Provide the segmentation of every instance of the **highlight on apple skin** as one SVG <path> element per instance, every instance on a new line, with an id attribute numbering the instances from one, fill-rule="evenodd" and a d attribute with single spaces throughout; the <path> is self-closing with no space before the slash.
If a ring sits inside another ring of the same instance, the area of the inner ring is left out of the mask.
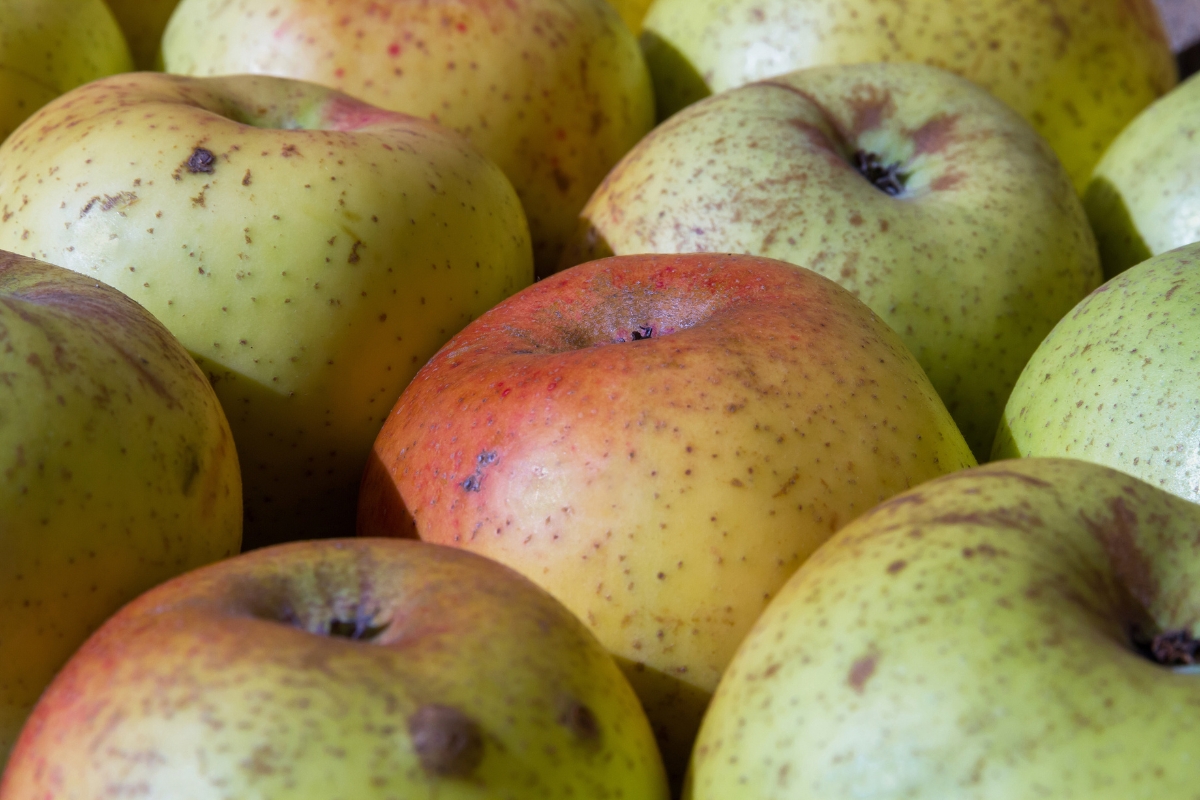
<path id="1" fill-rule="evenodd" d="M 574 616 L 535 585 L 503 566 L 471 554 L 417 542 L 358 539 L 300 542 L 256 550 L 166 582 L 127 605 L 82 646 L 43 696 L 21 736 L 0 786 L 2 800 L 128 794 L 213 800 L 235 797 L 309 798 L 342 797 L 371 800 L 395 798 L 614 798 L 668 800 L 665 777 L 648 722 L 631 688 L 604 649 Z"/>
<path id="2" fill-rule="evenodd" d="M 478 552 L 521 570 L 575 612 L 623 664 L 655 727 L 669 772 L 680 778 L 703 707 L 738 643 L 773 594 L 820 543 L 869 507 L 930 478 L 975 464 L 975 459 L 919 366 L 894 332 L 849 292 L 815 273 L 765 258 L 706 255 L 617 257 L 581 265 L 536 283 L 474 321 L 430 360 L 400 397 L 376 441 L 360 491 L 359 535 L 412 536 Z"/>
<path id="3" fill-rule="evenodd" d="M 1030 458 L 997 462 L 928 482 L 880 505 L 841 530 L 801 567 L 756 623 L 722 679 L 697 741 L 687 800 L 753 800 L 851 796 L 929 800 L 956 797 L 1086 797 L 1098 800 L 1142 800 L 1195 794 L 1200 743 L 1200 686 L 1194 673 L 1200 633 L 1200 507 L 1116 470 L 1079 460 Z"/>
<path id="4" fill-rule="evenodd" d="M 374 437 L 392 403 L 423 362 L 468 321 L 533 280 L 531 245 L 521 204 L 505 175 L 459 135 L 424 120 L 374 107 L 315 84 L 257 75 L 200 79 L 134 72 L 87 84 L 43 108 L 0 147 L 0 245 L 105 281 L 148 308 L 182 341 L 211 379 L 232 426 L 244 477 L 247 548 L 296 539 L 353 534 L 357 485 Z"/>
<path id="5" fill-rule="evenodd" d="M 180 343 L 146 310 L 110 286 L 61 268 L 0 250 L 0 619 L 0 772 L 21 727 L 43 690 L 71 654 L 106 618 L 143 591 L 182 572 L 237 554 L 242 536 L 242 494 L 238 459 L 229 425 L 213 389 Z"/>

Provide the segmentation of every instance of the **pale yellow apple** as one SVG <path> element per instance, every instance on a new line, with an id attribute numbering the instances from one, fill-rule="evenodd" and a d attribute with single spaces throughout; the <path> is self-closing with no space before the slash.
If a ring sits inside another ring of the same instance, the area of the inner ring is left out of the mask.
<path id="1" fill-rule="evenodd" d="M 117 23 L 104 0 L 0 0 L 0 143 L 31 114 L 61 94 L 94 79 L 132 70 L 134 66 L 127 44 Z"/>
<path id="2" fill-rule="evenodd" d="M 640 33 L 643 19 L 653 0 L 607 0 L 618 12 L 623 20 L 633 33 Z"/>
<path id="3" fill-rule="evenodd" d="M 136 72 L 89 84 L 49 105 L 0 149 L 0 245 L 104 280 L 142 303 L 176 334 L 208 374 L 229 417 L 242 461 L 247 513 L 246 545 L 353 532 L 355 495 L 366 456 L 387 411 L 417 369 L 461 326 L 534 279 L 528 232 L 518 198 L 503 173 L 460 136 L 430 122 L 379 109 L 315 84 L 258 76 L 200 79 Z"/>
<path id="4" fill-rule="evenodd" d="M 529 218 L 536 264 L 543 275 L 552 269 L 574 227 L 575 216 L 611 166 L 654 125 L 652 86 L 635 37 L 605 0 L 344 0 L 335 4 L 324 0 L 183 0 L 163 37 L 163 59 L 168 72 L 199 76 L 238 73 L 268 74 L 311 80 L 346 92 L 375 105 L 431 119 L 463 133 L 511 178 Z"/>
<path id="5" fill-rule="evenodd" d="M 241 482 L 232 433 L 213 390 L 181 344 L 145 310 L 114 289 L 71 271 L 0 251 L 0 619 L 0 770 L 24 720 L 48 682 L 76 648 L 112 613 L 146 589 L 185 571 L 237 553 L 242 533 Z"/>
<path id="6" fill-rule="evenodd" d="M 1139 111 L 1176 84 L 1176 67 L 1158 10 L 1149 0 L 844 0 L 656 0 L 644 20 L 644 40 L 660 106 L 666 115 L 707 94 L 805 67 L 883 61 L 915 61 L 947 69 L 980 84 L 1018 111 L 1051 143 L 1080 193 L 1107 145 Z"/>
<path id="7" fill-rule="evenodd" d="M 1021 117 L 980 87 L 948 72 L 922 64 L 834 65 L 803 70 L 727 91 L 691 106 L 657 128 L 617 165 L 580 213 L 580 233 L 564 255 L 564 266 L 608 254 L 709 252 L 758 254 L 815 270 L 850 290 L 895 329 L 921 364 L 979 459 L 989 455 L 1006 399 L 1031 354 L 1060 318 L 1102 281 L 1098 252 L 1088 221 L 1068 175 L 1045 142 Z"/>
<path id="8" fill-rule="evenodd" d="M 1195 796 L 1200 767 L 1200 687 L 1196 664 L 1200 651 L 1200 507 L 1117 471 L 1087 462 L 1059 459 L 1001 461 L 926 483 L 883 504 L 839 532 L 798 571 L 756 624 L 722 680 L 697 742 L 689 800 L 808 800 L 812 798 L 876 798 L 886 800 L 1037 798 L 1135 800 Z"/>

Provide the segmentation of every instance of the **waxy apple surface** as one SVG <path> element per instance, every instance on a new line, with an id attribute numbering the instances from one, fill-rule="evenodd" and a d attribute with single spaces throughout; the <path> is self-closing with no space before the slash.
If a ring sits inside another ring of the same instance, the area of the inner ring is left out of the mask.
<path id="1" fill-rule="evenodd" d="M 681 774 L 702 709 L 736 646 L 776 590 L 822 541 L 870 506 L 923 481 L 976 463 L 921 369 L 891 329 L 841 287 L 814 273 L 769 260 L 740 256 L 694 255 L 614 258 L 585 264 L 541 281 L 488 312 L 448 343 L 410 383 L 379 434 L 360 493 L 359 532 L 366 535 L 411 535 L 484 554 L 524 572 L 572 609 L 623 662 L 656 727 L 669 771 Z"/>
<path id="2" fill-rule="evenodd" d="M 512 180 L 528 216 L 539 274 L 549 274 L 573 230 L 575 216 L 612 165 L 654 125 L 652 85 L 635 38 L 606 0 L 345 0 L 335 3 L 325 0 L 183 0 L 164 35 L 163 54 L 168 72 L 200 76 L 239 73 L 269 74 L 311 80 L 346 92 L 378 106 L 429 118 L 463 133 Z"/>
<path id="3" fill-rule="evenodd" d="M 321 86 L 276 78 L 245 76 L 205 79 L 138 73 L 88 84 L 45 108 L 0 148 L 0 245 L 108 282 L 145 306 L 176 334 L 209 376 L 229 416 L 242 464 L 247 518 L 246 545 L 353 533 L 357 482 L 382 419 L 412 375 L 457 329 L 534 278 L 528 232 L 518 198 L 502 173 L 459 136 L 431 123 L 373 107 Z"/>
<path id="4" fill-rule="evenodd" d="M 737 252 L 776 258 L 817 271 L 851 291 L 895 329 L 916 356 L 979 459 L 989 454 L 1005 401 L 1028 358 L 1059 319 L 1102 280 L 1095 241 L 1069 178 L 1042 138 L 1014 112 L 978 86 L 942 70 L 914 63 L 811 68 L 726 92 L 688 108 L 655 130 L 616 166 L 580 214 L 580 234 L 564 256 L 564 266 L 609 254 L 708 252 Z"/>
<path id="5" fill-rule="evenodd" d="M 1176 85 L 1176 65 L 1153 0 L 816 0 L 656 0 L 644 20 L 647 60 L 654 76 L 656 95 L 664 116 L 708 94 L 807 67 L 875 62 L 916 62 L 947 69 L 981 85 L 1017 111 L 1048 140 L 1081 193 L 1106 146 L 1139 111 Z"/>
<path id="6" fill-rule="evenodd" d="M 349 798 L 356 800 L 528 800 L 532 798 L 609 798 L 667 800 L 667 786 L 648 722 L 631 689 L 605 650 L 567 610 L 530 582 L 501 565 L 467 553 L 415 542 L 352 540 L 295 543 L 256 551 L 180 577 L 147 593 L 120 611 L 82 647 L 44 695 L 20 740 L 0 787 L 2 800 L 53 797 L 185 797 L 191 800 Z"/>
<path id="7" fill-rule="evenodd" d="M 804 564 L 755 625 L 720 684 L 698 739 L 688 800 L 752 800 L 835 797 L 924 800 L 1045 797 L 1139 800 L 1194 796 L 1200 771 L 1200 676 L 1195 674 L 1200 626 L 1200 508 L 1125 474 L 1088 462 L 1059 459 L 1024 459 L 995 463 L 938 479 L 888 501 L 840 531 Z"/>
<path id="8" fill-rule="evenodd" d="M 233 438 L 215 393 L 183 347 L 152 315 L 116 290 L 68 270 L 0 251 L 0 619 L 0 771 L 20 728 L 42 691 L 76 648 L 112 613 L 146 589 L 185 571 L 237 553 L 242 533 L 241 485 Z"/>
<path id="9" fill-rule="evenodd" d="M 1195 243 L 1151 258 L 1111 279 L 1084 300 L 1054 328 L 1029 361 L 1010 397 L 993 451 L 993 459 L 1040 456 L 1083 459 L 1117 469 L 1191 501 L 1200 503 L 1200 375 L 1195 368 L 1200 359 L 1200 244 Z"/>

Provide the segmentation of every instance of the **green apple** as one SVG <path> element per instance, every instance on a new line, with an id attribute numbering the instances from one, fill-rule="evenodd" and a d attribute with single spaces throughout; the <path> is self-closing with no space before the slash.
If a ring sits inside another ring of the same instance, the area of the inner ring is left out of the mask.
<path id="1" fill-rule="evenodd" d="M 744 256 L 621 256 L 579 266 L 539 282 L 488 312 L 455 337 L 426 365 L 402 395 L 379 435 L 360 492 L 359 533 L 366 535 L 409 535 L 474 551 L 508 564 L 540 584 L 576 613 L 623 664 L 654 725 L 670 772 L 682 776 L 703 708 L 736 647 L 764 606 L 797 567 L 832 533 L 880 501 L 929 479 L 976 463 L 924 373 L 894 332 L 844 289 L 814 273 L 774 261 Z"/>
<path id="2" fill-rule="evenodd" d="M 921 363 L 978 458 L 989 453 L 1006 398 L 1026 361 L 1056 322 L 1102 280 L 1094 238 L 1068 176 L 1041 137 L 1020 117 L 981 88 L 947 72 L 915 63 L 815 67 L 722 93 L 690 107 L 656 129 L 617 165 L 581 212 L 579 233 L 564 255 L 564 266 L 611 253 L 741 252 L 775 258 L 818 271 L 849 289 L 896 330 Z"/>
<path id="3" fill-rule="evenodd" d="M 1156 256 L 1108 281 L 1083 301 L 1057 325 L 1033 355 L 1013 390 L 995 443 L 993 458 L 1060 456 L 1096 462 L 1121 471 L 1194 502 L 1200 502 L 1200 379 L 1195 365 L 1200 359 L 1200 273 L 1200 244 L 1194 244 Z"/>
<path id="4" fill-rule="evenodd" d="M 159 64 L 158 60 L 162 37 L 172 13 L 180 0 L 106 0 L 121 28 L 129 45 L 135 63 L 138 69 L 146 70 L 155 69 Z"/>
<path id="5" fill-rule="evenodd" d="M 134 66 L 128 46 L 116 21 L 104 0 L 0 0 L 0 142 L 35 111 L 63 93 L 94 79 L 132 70 Z"/>
<path id="6" fill-rule="evenodd" d="M 0 770 L 22 724 L 44 688 L 76 648 L 112 613 L 146 589 L 185 571 L 237 553 L 242 533 L 241 481 L 232 435 L 215 393 L 181 344 L 148 312 L 114 289 L 68 270 L 0 251 L 0 618 Z"/>
<path id="7" fill-rule="evenodd" d="M 395 398 L 427 358 L 467 322 L 534 279 L 528 231 L 519 201 L 503 173 L 457 134 L 423 120 L 379 109 L 315 84 L 258 76 L 199 79 L 136 72 L 88 84 L 45 107 L 0 148 L 0 245 L 104 280 L 144 305 L 175 333 L 207 372 L 229 417 L 241 459 L 245 490 L 247 548 L 290 539 L 353 534 L 357 485 L 373 440 Z"/>
<path id="8" fill-rule="evenodd" d="M 413 0 L 273 0 L 183 0 L 163 39 L 163 55 L 167 71 L 183 74 L 263 73 L 310 80 L 333 87 L 379 106 L 432 119 L 461 132 L 509 175 L 528 215 L 539 275 L 552 271 L 581 207 L 612 165 L 654 125 L 652 86 L 636 39 L 605 0 L 452 0 L 432 3 Z"/>
<path id="9" fill-rule="evenodd" d="M 648 722 L 632 690 L 604 649 L 566 609 L 521 576 L 482 557 L 414 542 L 352 540 L 295 543 L 257 551 L 190 573 L 148 592 L 113 617 L 79 650 L 41 699 L 16 748 L 0 788 L 0 799 L 130 796 L 197 800 L 347 798 L 358 800 L 524 800 L 528 798 L 609 798 L 667 800 L 667 786 Z"/>
<path id="10" fill-rule="evenodd" d="M 1200 684 L 1195 673 L 1200 641 L 1200 508 L 1120 472 L 1076 460 L 1034 459 L 995 463 L 930 482 L 881 505 L 842 530 L 807 561 L 767 609 L 738 652 L 716 693 L 697 742 L 687 800 L 749 800 L 850 797 L 917 800 L 1054 797 L 1099 800 L 1148 800 L 1195 796 L 1200 744 Z"/>
<path id="11" fill-rule="evenodd" d="M 1049 141 L 1081 193 L 1105 147 L 1139 111 L 1176 84 L 1176 65 L 1153 0 L 841 0 L 656 0 L 645 18 L 643 38 L 662 117 L 708 94 L 806 67 L 884 61 L 913 61 L 947 69 L 980 84 L 1018 111 Z"/>
<path id="12" fill-rule="evenodd" d="M 1200 110 L 1200 82 L 1193 77 L 1139 114 L 1110 145 L 1094 171 L 1083 200 L 1097 238 L 1105 274 L 1111 277 L 1155 255 L 1200 240 L 1200 142 L 1194 141 L 1198 129 L 1194 121 Z"/>

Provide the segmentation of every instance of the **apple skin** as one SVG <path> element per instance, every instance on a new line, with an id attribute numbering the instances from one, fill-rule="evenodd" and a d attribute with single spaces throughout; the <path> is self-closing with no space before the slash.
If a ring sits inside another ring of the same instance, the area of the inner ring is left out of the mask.
<path id="1" fill-rule="evenodd" d="M 1195 795 L 1200 683 L 1142 655 L 1140 641 L 1163 633 L 1200 631 L 1200 539 L 1200 508 L 1138 480 L 1098 465 L 1063 458 L 997 462 L 930 482 L 888 501 L 840 531 L 802 566 L 750 632 L 717 690 L 697 743 L 688 800 L 837 797 L 903 798 L 994 798 L 1037 797 L 1139 800 Z"/>
<path id="2" fill-rule="evenodd" d="M 357 486 L 370 446 L 389 408 L 423 362 L 468 321 L 534 279 L 528 231 L 518 198 L 504 175 L 459 136 L 429 122 L 376 108 L 315 84 L 258 76 L 200 79 L 137 72 L 88 84 L 43 109 L 0 148 L 0 245 L 106 281 L 144 305 L 176 334 L 210 377 L 229 417 L 242 461 L 246 507 L 246 547 L 294 539 L 353 535 Z"/>
<path id="3" fill-rule="evenodd" d="M 622 19 L 633 33 L 638 35 L 641 31 L 642 23 L 647 11 L 653 0 L 607 0 L 610 5 L 617 10 Z"/>
<path id="4" fill-rule="evenodd" d="M 847 0 L 656 0 L 644 21 L 644 40 L 662 119 L 702 96 L 807 67 L 874 62 L 918 62 L 950 70 L 981 85 L 1015 109 L 1046 138 L 1065 165 L 1080 193 L 1106 146 L 1141 109 L 1176 85 L 1176 64 L 1153 0 Z"/>
<path id="5" fill-rule="evenodd" d="M 47 691 L 24 730 L 0 787 L 0 798 L 117 796 L 131 791 L 143 797 L 379 798 L 513 800 L 568 797 L 667 800 L 666 781 L 650 728 L 636 697 L 607 652 L 567 610 L 522 576 L 482 557 L 417 542 L 378 540 L 328 540 L 287 544 L 246 554 L 182 576 L 141 596 L 106 623 L 76 654 Z"/>
<path id="6" fill-rule="evenodd" d="M 101 77 L 132 70 L 134 66 L 128 46 L 116 21 L 104 0 L 0 0 L 0 99 L 0 143 L 28 117 L 56 97 L 78 86 Z"/>
<path id="7" fill-rule="evenodd" d="M 1191 501 L 1200 503 L 1200 380 L 1194 365 L 1200 360 L 1200 322 L 1195 311 L 1200 301 L 1200 243 L 1160 254 L 1112 278 L 1083 301 L 1058 324 L 1032 356 L 1010 397 L 992 454 L 993 459 L 1040 456 L 1083 459 L 1114 468 Z"/>
<path id="8" fill-rule="evenodd" d="M 241 483 L 232 434 L 214 392 L 186 351 L 148 312 L 112 288 L 67 270 L 0 251 L 0 554 L 0 762 L 1 769 L 20 728 L 43 689 L 76 648 L 113 612 L 147 588 L 193 568 L 237 553 L 242 529 Z"/>
<path id="9" fill-rule="evenodd" d="M 377 438 L 360 493 L 360 535 L 408 535 L 477 552 L 514 567 L 541 585 L 584 620 L 625 668 L 654 725 L 670 773 L 681 775 L 703 707 L 740 640 L 772 595 L 813 550 L 841 526 L 881 501 L 929 478 L 974 465 L 975 460 L 920 368 L 892 330 L 847 292 L 816 274 L 770 260 L 741 256 L 624 256 L 582 265 L 539 282 L 488 312 L 448 343 L 407 387 Z M 651 338 L 634 340 L 647 325 Z"/>
<path id="10" fill-rule="evenodd" d="M 1153 256 L 1200 240 L 1200 146 L 1194 140 L 1197 130 L 1194 120 L 1200 111 L 1200 83 L 1193 77 L 1144 110 L 1113 141 L 1097 165 L 1084 196 L 1084 204 L 1096 234 L 1105 274 L 1109 278 Z"/>
<path id="11" fill-rule="evenodd" d="M 183 0 L 163 39 L 164 62 L 169 72 L 192 75 L 263 73 L 309 80 L 335 88 L 379 106 L 432 119 L 464 134 L 509 176 L 528 215 L 539 275 L 553 270 L 580 209 L 607 172 L 654 124 L 654 103 L 650 79 L 636 39 L 605 0 L 341 0 L 278 0 L 268 5 L 250 0 Z"/>
<path id="12" fill-rule="evenodd" d="M 1007 396 L 1030 355 L 1058 320 L 1103 280 L 1094 238 L 1068 176 L 1042 138 L 1016 114 L 978 86 L 941 70 L 914 63 L 816 67 L 728 91 L 689 107 L 651 133 L 615 167 L 581 212 L 579 233 L 564 255 L 563 266 L 614 253 L 738 252 L 775 258 L 815 270 L 845 286 L 899 332 L 930 378 L 978 458 L 988 455 Z M 884 165 L 897 164 L 908 179 L 897 197 L 878 190 L 853 164 L 858 150 L 876 154 Z"/>
<path id="13" fill-rule="evenodd" d="M 172 13 L 180 0 L 106 0 L 124 34 L 138 70 L 151 70 L 160 68 L 159 53 L 162 37 Z"/>

